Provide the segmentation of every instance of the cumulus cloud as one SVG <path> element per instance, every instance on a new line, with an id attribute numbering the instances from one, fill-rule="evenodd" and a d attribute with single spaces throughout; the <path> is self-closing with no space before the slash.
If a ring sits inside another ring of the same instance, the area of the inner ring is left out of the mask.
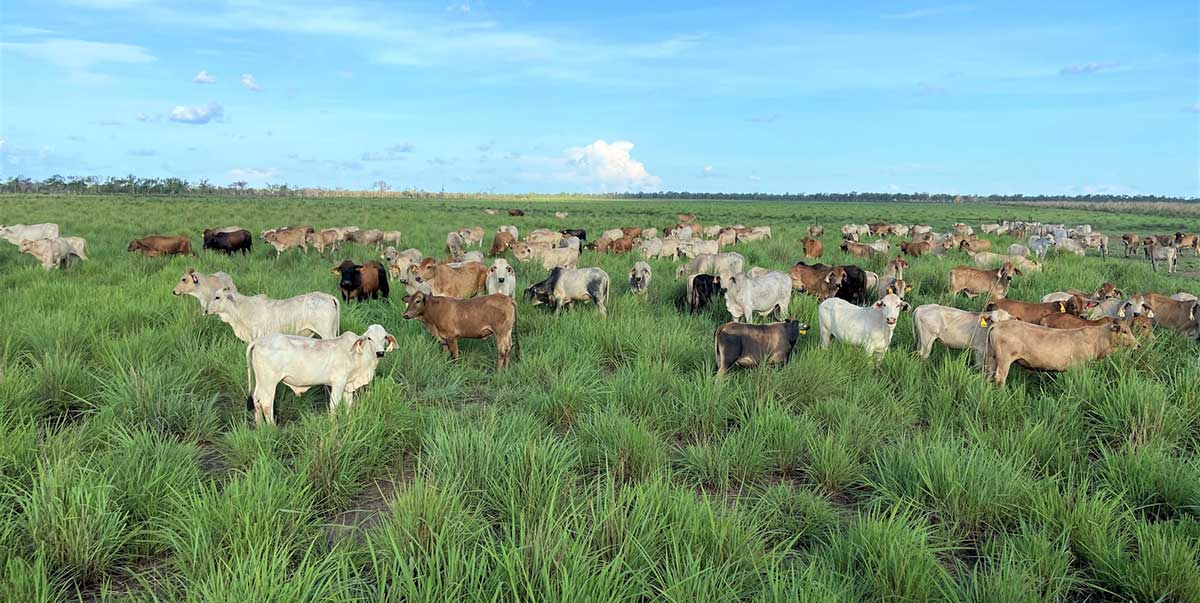
<path id="1" fill-rule="evenodd" d="M 409 142 L 403 142 L 387 148 L 381 151 L 370 151 L 362 153 L 361 157 L 361 161 L 390 161 L 403 159 L 404 155 L 415 151 L 415 146 Z"/>
<path id="2" fill-rule="evenodd" d="M 650 174 L 643 163 L 632 158 L 631 154 L 634 144 L 628 141 L 615 141 L 611 144 L 603 140 L 598 140 L 586 146 L 568 149 L 565 154 L 568 162 L 577 177 L 600 185 L 604 190 L 621 191 L 657 191 L 661 185 L 661 179 Z"/>
<path id="3" fill-rule="evenodd" d="M 169 118 L 172 121 L 183 123 L 200 125 L 209 123 L 213 119 L 220 120 L 223 116 L 223 108 L 219 103 L 213 102 L 205 106 L 176 106 L 171 112 Z"/>
<path id="4" fill-rule="evenodd" d="M 217 81 L 215 77 L 209 74 L 204 70 L 201 70 L 192 80 L 192 82 L 202 84 L 213 84 Z"/>
<path id="5" fill-rule="evenodd" d="M 1115 69 L 1120 66 L 1119 63 L 1110 62 L 1106 63 L 1089 62 L 1087 63 L 1067 65 L 1060 70 L 1060 75 L 1081 75 L 1092 74 Z"/>
<path id="6" fill-rule="evenodd" d="M 253 75 L 254 74 L 246 73 L 241 76 L 241 84 L 247 89 L 251 91 L 260 91 L 261 88 Z"/>

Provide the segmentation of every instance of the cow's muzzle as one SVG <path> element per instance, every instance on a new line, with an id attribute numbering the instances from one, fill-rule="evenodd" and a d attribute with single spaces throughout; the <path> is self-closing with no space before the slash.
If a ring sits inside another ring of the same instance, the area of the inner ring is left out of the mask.
<path id="1" fill-rule="evenodd" d="M 897 319 L 895 318 L 888 318 L 886 321 L 889 326 L 893 326 L 897 323 Z"/>
<path id="2" fill-rule="evenodd" d="M 381 358 L 384 357 L 385 353 L 384 351 L 376 351 L 375 355 L 376 355 L 377 358 Z"/>

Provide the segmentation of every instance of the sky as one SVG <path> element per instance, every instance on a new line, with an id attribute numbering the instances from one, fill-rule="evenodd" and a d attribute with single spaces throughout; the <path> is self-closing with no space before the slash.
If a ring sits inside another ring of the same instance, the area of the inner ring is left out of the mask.
<path id="1" fill-rule="evenodd" d="M 768 192 L 938 192 L 968 194 L 1148 194 L 1200 197 L 1200 4 L 1194 0 L 1149 2 L 848 2 L 502 1 L 398 2 L 275 0 L 5 0 L 0 13 L 0 176 L 136 175 L 210 181 L 365 189 L 382 180 L 393 189 L 512 193 L 659 191 Z"/>

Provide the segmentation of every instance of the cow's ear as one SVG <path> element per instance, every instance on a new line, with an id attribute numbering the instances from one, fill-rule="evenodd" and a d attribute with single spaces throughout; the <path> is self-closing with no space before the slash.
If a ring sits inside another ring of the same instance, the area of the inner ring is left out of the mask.
<path id="1" fill-rule="evenodd" d="M 1014 269 L 1014 273 L 1019 276 L 1023 276 L 1023 272 L 1019 269 Z"/>
<path id="2" fill-rule="evenodd" d="M 394 350 L 398 348 L 398 343 L 396 339 L 393 335 L 389 334 L 386 337 L 387 347 L 386 345 L 385 351 L 389 352 Z"/>
<path id="3" fill-rule="evenodd" d="M 507 266 L 507 272 L 509 273 L 513 273 L 514 271 L 512 267 L 511 266 Z"/>
<path id="4" fill-rule="evenodd" d="M 361 351 L 366 341 L 368 340 L 366 336 L 359 336 L 352 345 L 351 349 L 352 353 L 356 353 Z"/>
<path id="5" fill-rule="evenodd" d="M 1111 323 L 1109 327 L 1111 331 L 1115 332 L 1119 332 L 1121 328 L 1120 324 L 1113 322 L 1115 323 Z"/>
<path id="6" fill-rule="evenodd" d="M 194 284 L 198 284 L 199 282 L 198 275 L 193 269 L 191 272 L 190 270 L 190 275 L 191 279 Z"/>
<path id="7" fill-rule="evenodd" d="M 875 309 L 876 308 L 882 308 L 884 304 L 883 304 L 882 300 L 878 301 L 874 304 Z"/>

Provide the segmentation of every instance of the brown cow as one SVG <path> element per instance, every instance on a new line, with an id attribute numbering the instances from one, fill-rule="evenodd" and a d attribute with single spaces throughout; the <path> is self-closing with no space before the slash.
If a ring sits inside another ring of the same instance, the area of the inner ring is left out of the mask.
<path id="1" fill-rule="evenodd" d="M 456 362 L 459 358 L 458 339 L 484 339 L 495 335 L 497 347 L 497 371 L 503 370 L 510 364 L 510 351 L 515 349 L 517 360 L 520 356 L 519 345 L 514 334 L 517 309 L 516 303 L 511 297 L 501 294 L 493 294 L 465 300 L 429 295 L 419 291 L 403 298 L 407 305 L 403 318 L 407 320 L 419 319 L 430 334 L 447 350 Z"/>
<path id="2" fill-rule="evenodd" d="M 1001 387 L 1005 385 L 1011 366 L 1015 362 L 1028 369 L 1047 371 L 1062 371 L 1090 360 L 1104 358 L 1122 344 L 1136 349 L 1139 345 L 1128 324 L 1118 323 L 1072 329 L 1057 329 L 1011 320 L 996 323 L 989 331 L 989 345 L 985 362 L 985 369 Z"/>
<path id="3" fill-rule="evenodd" d="M 641 236 L 643 229 L 640 227 L 623 227 L 621 229 L 625 236 L 632 238 L 636 238 Z"/>
<path id="4" fill-rule="evenodd" d="M 518 209 L 508 209 L 508 215 L 515 217 L 520 217 L 525 215 L 525 211 Z"/>
<path id="5" fill-rule="evenodd" d="M 1155 325 L 1168 329 L 1178 334 L 1195 339 L 1200 339 L 1200 302 L 1193 300 L 1177 300 L 1170 297 L 1154 293 L 1143 294 L 1153 309 L 1152 319 Z"/>
<path id="6" fill-rule="evenodd" d="M 961 250 L 973 253 L 987 251 L 991 249 L 991 243 L 987 240 L 983 239 L 971 238 L 969 239 L 965 239 L 960 242 L 959 247 Z"/>
<path id="7" fill-rule="evenodd" d="M 1181 253 L 1183 249 L 1191 249 L 1196 255 L 1200 256 L 1200 237 L 1196 234 L 1192 234 L 1180 232 L 1175 232 L 1175 244 L 1180 250 Z"/>
<path id="8" fill-rule="evenodd" d="M 1046 316 L 1063 313 L 1077 316 L 1083 313 L 1087 307 L 1087 303 L 1081 296 L 1073 295 L 1068 300 L 1043 303 L 1037 303 L 1006 299 L 996 299 L 988 303 L 985 307 L 985 312 L 1000 309 L 1005 311 L 1015 319 L 1031 323 L 1037 323 Z"/>
<path id="9" fill-rule="evenodd" d="M 799 262 L 789 270 L 793 289 L 805 293 L 816 296 L 821 301 L 835 296 L 846 280 L 846 270 L 842 267 L 833 267 L 822 265 L 812 266 Z"/>
<path id="10" fill-rule="evenodd" d="M 1136 253 L 1141 243 L 1141 238 L 1138 234 L 1127 233 L 1122 236 L 1121 239 L 1124 246 L 1124 254 L 1127 258 L 1131 253 Z"/>
<path id="11" fill-rule="evenodd" d="M 432 258 L 426 258 L 419 263 L 409 267 L 410 279 L 418 290 L 424 290 L 427 286 L 431 295 L 458 298 L 468 298 L 486 289 L 487 267 L 477 262 L 469 262 L 458 264 L 439 263 Z"/>
<path id="12" fill-rule="evenodd" d="M 964 291 L 968 297 L 974 297 L 982 293 L 986 293 L 995 300 L 1005 298 L 1014 275 L 1021 276 L 1022 272 L 1007 261 L 1002 267 L 994 270 L 986 270 L 962 266 L 955 267 L 950 272 L 950 294 L 955 295 Z"/>
<path id="13" fill-rule="evenodd" d="M 633 248 L 634 245 L 632 236 L 625 236 L 611 242 L 605 251 L 614 255 L 618 255 L 630 252 Z"/>
<path id="14" fill-rule="evenodd" d="M 920 242 L 900 242 L 899 246 L 904 253 L 912 257 L 919 257 L 927 254 L 931 252 L 933 248 L 932 242 L 928 241 L 922 241 Z"/>
<path id="15" fill-rule="evenodd" d="M 891 225 L 887 223 L 870 223 L 868 227 L 871 235 L 876 236 L 882 236 L 887 235 L 890 231 Z"/>
<path id="16" fill-rule="evenodd" d="M 859 257 L 867 258 L 874 255 L 878 252 L 874 247 L 848 240 L 844 240 L 839 248 L 843 251 Z"/>
<path id="17" fill-rule="evenodd" d="M 133 240 L 129 245 L 127 251 L 131 252 L 140 251 L 146 257 L 156 257 L 162 255 L 195 255 L 191 248 L 190 240 L 183 236 L 174 236 L 155 235 Z"/>
<path id="18" fill-rule="evenodd" d="M 823 253 L 823 244 L 821 240 L 812 238 L 805 238 L 801 240 L 804 250 L 804 254 L 806 258 L 818 259 L 822 257 Z"/>
<path id="19" fill-rule="evenodd" d="M 1122 319 L 1115 317 L 1103 317 L 1096 320 L 1091 320 L 1067 313 L 1055 313 L 1042 318 L 1037 324 L 1056 329 L 1070 329 L 1118 323 L 1129 323 L 1132 332 L 1139 336 L 1145 336 L 1149 339 L 1154 339 L 1153 330 L 1153 320 L 1146 316 L 1138 316 Z"/>
<path id="20" fill-rule="evenodd" d="M 495 233 L 489 254 L 492 257 L 496 257 L 502 254 L 514 244 L 515 239 L 511 232 L 503 231 Z"/>
<path id="21" fill-rule="evenodd" d="M 724 375 L 731 366 L 754 367 L 764 364 L 785 365 L 790 359 L 794 347 L 800 336 L 807 332 L 809 326 L 792 318 L 784 321 L 762 325 L 728 322 L 717 328 L 714 338 L 714 350 L 717 367 L 716 375 Z"/>
<path id="22" fill-rule="evenodd" d="M 308 244 L 307 235 L 315 230 L 310 226 L 304 226 L 302 227 L 291 227 L 266 231 L 262 235 L 263 239 L 267 241 L 277 252 L 277 258 L 285 251 L 293 247 L 299 247 L 307 254 Z"/>
<path id="23" fill-rule="evenodd" d="M 683 223 L 687 223 L 696 221 L 696 215 L 692 214 L 677 214 L 677 218 L 678 222 Z"/>
<path id="24" fill-rule="evenodd" d="M 355 300 L 361 302 L 369 299 L 386 298 L 391 294 L 387 277 L 387 272 L 382 265 L 375 261 L 368 261 L 361 265 L 356 264 L 350 260 L 345 260 L 331 271 L 333 275 L 339 277 L 339 287 L 343 301 Z"/>
<path id="25" fill-rule="evenodd" d="M 306 234 L 306 242 L 317 250 L 319 254 L 323 254 L 327 248 L 337 251 L 337 244 L 339 240 L 339 235 L 337 231 L 333 229 L 326 229 Z"/>

